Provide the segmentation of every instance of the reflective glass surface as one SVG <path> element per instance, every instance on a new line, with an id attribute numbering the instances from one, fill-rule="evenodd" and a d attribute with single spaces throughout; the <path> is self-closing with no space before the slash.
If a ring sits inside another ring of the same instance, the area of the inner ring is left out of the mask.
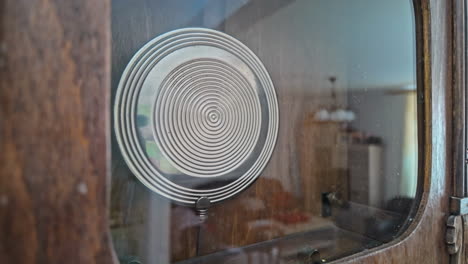
<path id="1" fill-rule="evenodd" d="M 406 0 L 112 0 L 112 179 L 110 225 L 114 247 L 121 264 L 155 263 L 324 263 L 387 243 L 395 238 L 411 223 L 418 185 L 418 123 L 422 115 L 417 111 L 423 99 L 417 96 L 421 87 L 417 87 L 415 19 L 412 1 Z M 211 206 L 203 212 L 194 208 L 199 196 L 211 200 Z"/>

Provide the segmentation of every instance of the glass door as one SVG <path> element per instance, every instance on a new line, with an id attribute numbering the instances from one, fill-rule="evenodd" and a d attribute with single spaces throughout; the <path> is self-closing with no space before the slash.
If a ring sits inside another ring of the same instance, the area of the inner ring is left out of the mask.
<path id="1" fill-rule="evenodd" d="M 256 0 L 138 1 L 112 0 L 112 99 L 113 105 L 111 233 L 120 263 L 324 263 L 388 243 L 404 232 L 413 219 L 420 197 L 419 172 L 424 170 L 420 155 L 424 150 L 421 126 L 424 122 L 424 87 L 418 80 L 422 65 L 417 58 L 419 25 L 412 1 L 360 0 Z"/>

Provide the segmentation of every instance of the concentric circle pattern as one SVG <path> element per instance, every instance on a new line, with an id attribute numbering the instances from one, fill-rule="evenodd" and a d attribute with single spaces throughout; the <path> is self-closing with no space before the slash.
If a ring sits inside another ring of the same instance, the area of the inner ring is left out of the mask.
<path id="1" fill-rule="evenodd" d="M 252 183 L 264 169 L 273 151 L 276 142 L 278 127 L 278 104 L 273 84 L 266 70 L 258 58 L 244 45 L 235 39 L 221 32 L 199 28 L 186 28 L 166 33 L 152 40 L 136 53 L 125 70 L 119 84 L 114 108 L 116 137 L 125 161 L 138 179 L 150 189 L 178 203 L 193 206 L 200 197 L 208 197 L 213 204 L 231 197 L 240 192 Z"/>
<path id="2" fill-rule="evenodd" d="M 253 150 L 259 136 L 261 123 L 261 107 L 257 93 L 242 74 L 232 66 L 221 61 L 212 59 L 197 59 L 186 63 L 174 69 L 166 78 L 157 93 L 154 113 L 155 139 L 162 151 L 177 169 L 188 175 L 196 177 L 214 177 L 223 175 L 240 166 Z"/>

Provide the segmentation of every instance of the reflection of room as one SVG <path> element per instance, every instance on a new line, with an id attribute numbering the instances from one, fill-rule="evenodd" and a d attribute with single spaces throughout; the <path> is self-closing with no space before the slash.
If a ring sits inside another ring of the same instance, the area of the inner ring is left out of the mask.
<path id="1" fill-rule="evenodd" d="M 264 64 L 272 78 L 279 99 L 280 119 L 279 137 L 272 159 L 256 183 L 244 193 L 227 202 L 211 208 L 207 222 L 200 226 L 191 209 L 174 205 L 154 195 L 138 184 L 121 162 L 117 153 L 113 154 L 113 190 L 114 242 L 121 258 L 133 256 L 148 263 L 154 261 L 155 251 L 147 248 L 148 243 L 158 250 L 161 261 L 183 261 L 197 256 L 220 252 L 207 263 L 223 263 L 224 250 L 263 242 L 261 252 L 291 257 L 306 241 L 311 247 L 320 249 L 323 257 L 331 257 L 389 240 L 395 235 L 406 218 L 416 191 L 417 157 L 414 24 L 410 0 L 234 0 L 194 1 L 188 6 L 184 0 L 133 1 L 131 6 L 120 0 L 114 0 L 113 11 L 113 86 L 132 53 L 154 36 L 180 27 L 195 26 L 215 28 L 233 36 L 252 49 Z M 141 10 L 153 14 L 145 19 L 139 15 Z M 246 254 L 259 248 L 241 249 Z M 241 257 L 229 263 L 243 263 Z M 323 115 L 325 109 L 329 116 Z"/>

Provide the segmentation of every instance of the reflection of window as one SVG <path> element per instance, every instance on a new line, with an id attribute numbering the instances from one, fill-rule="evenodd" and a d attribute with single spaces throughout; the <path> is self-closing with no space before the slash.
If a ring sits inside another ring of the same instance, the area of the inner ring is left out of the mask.
<path id="1" fill-rule="evenodd" d="M 137 122 L 138 127 L 142 132 L 143 139 L 145 143 L 143 144 L 145 148 L 146 153 L 151 162 L 157 166 L 162 172 L 172 174 L 176 174 L 180 173 L 177 169 L 173 167 L 170 163 L 162 154 L 159 148 L 155 142 L 154 142 L 150 123 L 151 113 L 151 106 L 148 104 L 139 105 L 138 111 Z"/>
<path id="2" fill-rule="evenodd" d="M 418 174 L 417 173 L 418 150 L 417 145 L 417 109 L 416 92 L 415 91 L 406 94 L 406 101 L 404 121 L 402 157 L 402 172 L 401 191 L 402 195 L 409 197 L 414 197 L 416 190 L 417 182 L 417 178 L 413 176 Z"/>

